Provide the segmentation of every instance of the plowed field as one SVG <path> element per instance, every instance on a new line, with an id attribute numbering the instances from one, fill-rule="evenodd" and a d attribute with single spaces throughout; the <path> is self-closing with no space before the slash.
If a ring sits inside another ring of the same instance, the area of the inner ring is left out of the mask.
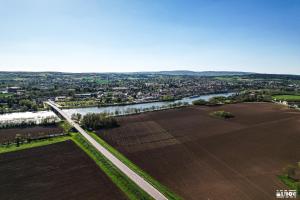
<path id="1" fill-rule="evenodd" d="M 0 154 L 0 200 L 43 200 L 64 199 L 81 200 L 85 199 L 92 200 L 118 200 L 127 199 L 124 195 L 110 180 L 92 160 L 78 147 L 71 141 L 67 141 L 46 146 L 2 154 Z"/>
<path id="2" fill-rule="evenodd" d="M 300 112 L 278 105 L 266 103 L 244 103 L 212 107 L 194 106 L 186 108 L 147 113 L 133 116 L 122 117 L 118 119 L 121 125 L 120 127 L 104 132 L 97 133 L 110 144 L 116 148 L 131 160 L 159 181 L 184 198 L 194 200 L 209 199 L 238 200 L 243 199 L 248 200 L 275 199 L 275 189 L 287 189 L 276 177 L 286 165 L 300 161 Z M 233 113 L 236 117 L 226 120 L 213 117 L 208 114 L 215 110 L 224 110 Z"/>

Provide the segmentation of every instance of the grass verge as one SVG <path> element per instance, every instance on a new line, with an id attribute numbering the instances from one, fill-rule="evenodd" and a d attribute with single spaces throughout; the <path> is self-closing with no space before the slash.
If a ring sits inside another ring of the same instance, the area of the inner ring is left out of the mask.
<path id="1" fill-rule="evenodd" d="M 154 199 L 149 196 L 149 195 L 133 182 L 124 174 L 117 168 L 107 159 L 96 149 L 81 135 L 77 133 L 73 134 L 72 135 L 72 139 L 90 158 L 94 160 L 104 173 L 106 173 L 111 180 L 116 185 L 126 194 L 129 199 L 136 200 L 145 200 Z"/>
<path id="2" fill-rule="evenodd" d="M 283 175 L 279 175 L 278 178 L 289 188 L 295 190 L 297 190 L 297 194 L 300 195 L 300 183 L 295 181 L 294 180 L 289 178 L 289 177 Z"/>
<path id="3" fill-rule="evenodd" d="M 55 137 L 43 140 L 32 141 L 32 142 L 24 144 L 20 144 L 20 146 L 17 146 L 14 144 L 6 146 L 1 146 L 0 149 L 0 153 L 5 153 L 22 150 L 31 148 L 43 146 L 56 143 L 65 141 L 71 139 L 71 137 L 69 136 L 63 136 L 61 137 Z"/>
<path id="4" fill-rule="evenodd" d="M 131 169 L 136 172 L 136 173 L 142 177 L 153 186 L 163 194 L 170 200 L 178 200 L 183 199 L 177 195 L 173 192 L 169 190 L 166 186 L 164 186 L 141 169 L 133 163 L 123 155 L 114 148 L 107 143 L 93 132 L 88 132 L 90 135 L 92 137 L 100 144 L 103 146 L 115 156 Z"/>

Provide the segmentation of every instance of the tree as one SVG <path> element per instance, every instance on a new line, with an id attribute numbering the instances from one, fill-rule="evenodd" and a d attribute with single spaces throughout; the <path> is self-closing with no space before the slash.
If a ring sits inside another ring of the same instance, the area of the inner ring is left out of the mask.
<path id="1" fill-rule="evenodd" d="M 21 136 L 20 134 L 16 134 L 15 138 L 16 146 L 19 147 L 20 146 Z"/>
<path id="2" fill-rule="evenodd" d="M 290 178 L 294 177 L 296 172 L 296 167 L 293 165 L 289 165 L 283 169 L 285 175 Z"/>
<path id="3" fill-rule="evenodd" d="M 37 111 L 38 109 L 38 107 L 36 103 L 31 101 L 27 99 L 23 99 L 19 101 L 19 105 L 21 106 L 21 110 L 25 111 L 30 110 Z"/>
<path id="4" fill-rule="evenodd" d="M 75 121 L 80 122 L 80 121 L 82 117 L 83 116 L 79 113 L 74 113 L 71 115 L 71 119 Z"/>
<path id="5" fill-rule="evenodd" d="M 54 125 L 57 121 L 57 117 L 55 116 L 50 116 L 43 118 L 41 122 L 41 124 L 45 126 L 50 125 Z"/>
<path id="6" fill-rule="evenodd" d="M 63 128 L 64 133 L 68 134 L 68 132 L 69 134 L 72 129 L 72 127 L 68 122 L 64 121 L 61 123 L 61 127 Z"/>
<path id="7" fill-rule="evenodd" d="M 119 110 L 115 110 L 114 114 L 116 115 L 116 116 L 120 114 L 120 111 Z"/>
<path id="8" fill-rule="evenodd" d="M 213 97 L 209 99 L 208 103 L 211 105 L 216 105 L 226 103 L 224 102 L 228 99 L 226 97 L 220 96 L 215 96 L 217 97 Z"/>
<path id="9" fill-rule="evenodd" d="M 84 115 L 81 121 L 82 126 L 85 128 L 92 130 L 96 130 L 102 128 L 110 128 L 118 126 L 118 124 L 115 118 L 111 116 L 110 116 L 106 113 L 89 113 L 85 115 Z"/>
<path id="10" fill-rule="evenodd" d="M 32 139 L 31 138 L 31 134 L 29 132 L 27 135 L 27 142 L 30 143 Z"/>
<path id="11" fill-rule="evenodd" d="M 193 105 L 206 105 L 207 103 L 208 102 L 202 99 L 199 99 L 192 102 Z"/>

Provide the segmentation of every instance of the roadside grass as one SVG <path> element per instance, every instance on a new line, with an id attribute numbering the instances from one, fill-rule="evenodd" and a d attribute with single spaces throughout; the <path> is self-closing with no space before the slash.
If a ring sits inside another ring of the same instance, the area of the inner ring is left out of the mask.
<path id="1" fill-rule="evenodd" d="M 93 132 L 89 131 L 87 131 L 90 135 L 92 137 L 100 144 L 103 146 L 115 156 L 130 168 L 143 178 L 149 183 L 163 194 L 170 200 L 178 200 L 183 199 L 177 195 L 173 192 L 169 190 L 166 186 L 164 186 L 159 182 L 153 178 L 152 177 L 137 166 L 128 159 L 114 148 L 107 143 Z"/>
<path id="2" fill-rule="evenodd" d="M 271 97 L 274 99 L 284 101 L 300 101 L 300 95 L 275 95 Z"/>
<path id="3" fill-rule="evenodd" d="M 279 175 L 278 178 L 289 188 L 295 190 L 297 190 L 297 194 L 300 195 L 300 182 L 297 182 L 287 176 L 283 175 Z"/>
<path id="4" fill-rule="evenodd" d="M 154 199 L 150 196 L 132 181 L 124 174 L 117 168 L 106 158 L 96 149 L 81 135 L 77 133 L 73 133 L 72 136 L 72 141 L 73 141 L 92 159 L 96 162 L 96 163 L 101 169 L 112 181 L 118 187 L 126 194 L 129 199 L 134 200 L 145 200 Z"/>
<path id="5" fill-rule="evenodd" d="M 21 144 L 18 146 L 16 146 L 16 144 L 5 145 L 1 145 L 0 148 L 0 154 L 2 153 L 6 153 L 16 151 L 32 148 L 37 147 L 48 145 L 56 143 L 65 141 L 71 139 L 71 137 L 69 136 L 63 136 L 59 137 L 55 137 L 42 140 L 31 141 L 30 143 Z"/>

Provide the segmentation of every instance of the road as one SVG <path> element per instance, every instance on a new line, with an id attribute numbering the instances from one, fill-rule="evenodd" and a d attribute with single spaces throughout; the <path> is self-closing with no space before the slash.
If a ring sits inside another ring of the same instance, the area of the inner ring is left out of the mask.
<path id="1" fill-rule="evenodd" d="M 126 165 L 111 153 L 94 139 L 84 130 L 76 123 L 63 111 L 59 108 L 57 106 L 54 102 L 51 101 L 45 102 L 54 109 L 78 131 L 84 137 L 102 154 L 110 161 L 121 171 L 125 174 L 135 183 L 153 198 L 159 200 L 167 200 L 167 198 L 160 192 L 144 179 L 139 175 L 132 170 Z"/>

